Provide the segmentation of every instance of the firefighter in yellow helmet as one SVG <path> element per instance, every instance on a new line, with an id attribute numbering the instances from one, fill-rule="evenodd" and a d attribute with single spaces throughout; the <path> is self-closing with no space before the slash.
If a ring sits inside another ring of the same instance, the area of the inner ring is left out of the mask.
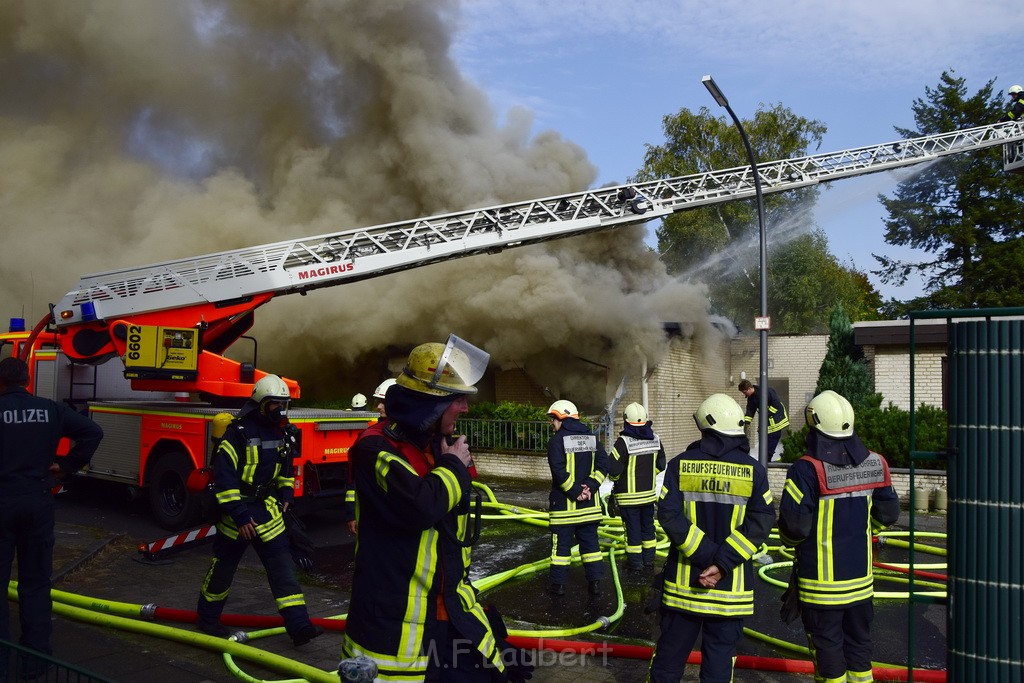
<path id="1" fill-rule="evenodd" d="M 597 436 L 579 420 L 578 410 L 572 402 L 563 399 L 554 402 L 549 408 L 548 413 L 555 431 L 548 444 L 548 462 L 552 477 L 552 486 L 549 496 L 549 525 L 553 537 L 550 572 L 551 584 L 548 591 L 557 596 L 563 595 L 573 548 L 577 540 L 590 595 L 600 595 L 600 580 L 603 576 L 602 557 L 598 540 L 598 527 L 603 515 L 599 497 L 599 488 L 608 474 L 609 466 L 608 457 Z"/>
<path id="2" fill-rule="evenodd" d="M 700 635 L 702 659 L 700 678 L 701 682 L 730 682 L 737 643 L 742 634 L 744 617 L 752 615 L 754 607 L 752 558 L 767 539 L 775 519 L 773 501 L 765 468 L 749 456 L 749 444 L 744 431 L 744 414 L 735 400 L 724 394 L 714 394 L 703 401 L 693 415 L 702 437 L 670 462 L 666 471 L 658 507 L 658 519 L 671 542 L 663 573 L 660 634 L 652 660 L 649 679 L 652 683 L 679 682 L 684 672 L 687 656 Z"/>
<path id="3" fill-rule="evenodd" d="M 779 530 L 782 543 L 795 549 L 794 576 L 799 599 L 799 609 L 815 663 L 817 681 L 872 681 L 870 626 L 873 618 L 872 534 L 899 520 L 899 499 L 892 486 L 888 466 L 883 456 L 868 450 L 854 431 L 855 413 L 848 399 L 829 389 L 815 396 L 806 406 L 805 417 L 810 430 L 806 442 L 806 454 L 790 466 L 780 504 Z"/>
<path id="4" fill-rule="evenodd" d="M 664 448 L 649 419 L 646 409 L 640 403 L 631 403 L 625 409 L 623 415 L 623 428 L 610 453 L 610 475 L 614 482 L 613 493 L 626 534 L 626 546 L 627 568 L 632 571 L 653 568 L 657 541 L 654 522 L 655 504 L 657 497 L 656 476 L 665 469 L 666 458 Z"/>
<path id="5" fill-rule="evenodd" d="M 385 400 L 387 417 L 363 431 L 349 453 L 355 487 L 359 536 L 347 626 L 342 648 L 343 658 L 366 656 L 376 660 L 380 680 L 456 680 L 465 681 L 521 680 L 529 672 L 504 657 L 517 654 L 504 639 L 500 617 L 484 611 L 468 578 L 469 550 L 475 540 L 474 515 L 478 519 L 479 507 L 470 507 L 473 461 L 465 436 L 454 437 L 456 418 L 467 411 L 467 395 L 474 394 L 490 355 L 452 334 L 447 344 L 429 343 L 414 347 L 396 384 L 387 389 Z"/>
<path id="6" fill-rule="evenodd" d="M 999 122 L 1020 121 L 1024 118 L 1024 88 L 1019 85 L 1013 85 L 1008 90 L 1008 94 L 1010 98 L 1009 110 L 999 119 Z"/>
<path id="7" fill-rule="evenodd" d="M 288 422 L 287 415 L 290 393 L 288 386 L 278 375 L 267 374 L 256 382 L 251 397 L 228 426 L 213 456 L 214 488 L 221 515 L 214 541 L 213 559 L 200 590 L 197 608 L 197 627 L 212 636 L 227 637 L 231 632 L 220 621 L 234 575 L 244 552 L 252 544 L 266 571 L 269 583 L 287 632 L 295 645 L 305 644 L 323 632 L 309 620 L 303 593 L 296 578 L 290 546 L 285 530 L 284 515 L 293 500 L 294 487 L 293 464 L 298 431 Z"/>

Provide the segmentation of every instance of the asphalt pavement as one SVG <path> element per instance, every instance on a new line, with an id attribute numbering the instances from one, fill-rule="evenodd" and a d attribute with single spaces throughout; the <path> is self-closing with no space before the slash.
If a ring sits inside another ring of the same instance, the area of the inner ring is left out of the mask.
<path id="1" fill-rule="evenodd" d="M 204 544 L 148 561 L 136 550 L 139 543 L 155 540 L 160 533 L 137 508 L 110 501 L 71 496 L 58 502 L 55 557 L 55 590 L 80 597 L 86 609 L 71 615 L 54 610 L 54 659 L 95 676 L 96 680 L 164 682 L 237 681 L 233 665 L 255 680 L 301 679 L 304 671 L 327 677 L 338 666 L 342 633 L 333 629 L 306 645 L 296 648 L 283 632 L 262 637 L 238 647 L 241 652 L 229 662 L 217 649 L 221 644 L 198 633 L 190 623 L 118 618 L 114 613 L 146 605 L 194 611 L 200 584 L 210 563 L 210 544 Z M 308 609 L 312 617 L 326 618 L 347 612 L 353 540 L 329 512 L 320 512 L 309 520 L 310 531 L 326 565 L 302 578 Z M 523 582 L 496 591 L 492 599 L 517 627 L 524 613 L 538 620 L 555 613 L 562 621 L 585 623 L 589 613 L 609 613 L 615 602 L 609 585 L 598 606 L 589 602 L 582 585 L 555 605 L 537 590 L 544 578 Z M 573 681 L 644 681 L 648 662 L 611 656 L 540 653 L 533 683 L 567 683 Z M 252 550 L 246 554 L 233 585 L 226 612 L 230 614 L 274 616 L 273 600 L 258 558 Z M 656 617 L 642 614 L 640 604 L 650 579 L 625 576 L 622 580 L 628 604 L 622 627 L 603 637 L 588 634 L 571 639 L 602 642 L 648 644 L 657 636 Z M 537 558 L 524 556 L 516 544 L 507 560 L 496 560 L 509 536 L 498 535 L 477 552 L 483 560 L 516 564 Z M 924 617 L 924 633 L 933 632 L 932 657 L 944 655 L 943 609 L 937 607 Z M 737 682 L 812 680 L 807 675 L 737 668 Z M 905 619 L 876 621 L 876 642 L 905 639 Z M 744 641 L 739 654 L 800 658 L 800 656 Z M 760 621 L 773 628 L 778 608 L 776 593 L 770 593 Z M 520 496 L 520 505 L 534 505 L 536 492 L 504 489 L 501 498 Z M 546 543 L 542 529 L 527 533 L 530 544 Z M 82 616 L 99 615 L 97 621 L 117 623 L 88 623 Z M 696 667 L 688 667 L 687 679 L 696 678 Z M 789 635 L 799 643 L 798 625 Z M 536 553 L 538 545 L 529 545 L 528 553 Z M 15 617 L 11 633 L 19 632 Z M 940 517 L 932 525 L 945 524 Z"/>

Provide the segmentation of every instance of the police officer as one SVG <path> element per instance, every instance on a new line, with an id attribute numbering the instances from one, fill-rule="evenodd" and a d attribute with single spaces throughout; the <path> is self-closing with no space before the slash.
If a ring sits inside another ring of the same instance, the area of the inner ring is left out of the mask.
<path id="1" fill-rule="evenodd" d="M 446 344 L 428 343 L 414 347 L 396 384 L 387 389 L 385 400 L 387 417 L 361 432 L 349 453 L 355 483 L 359 538 L 342 658 L 350 659 L 366 656 L 376 660 L 381 680 L 522 681 L 525 662 L 502 659 L 505 654 L 515 654 L 500 635 L 500 620 L 485 611 L 468 579 L 469 549 L 475 541 L 479 507 L 471 507 L 472 458 L 465 436 L 453 437 L 457 417 L 468 410 L 467 400 L 487 366 L 489 354 L 452 334 Z"/>
<path id="2" fill-rule="evenodd" d="M 751 560 L 768 537 L 774 521 L 774 506 L 765 468 L 749 456 L 749 443 L 744 432 L 744 414 L 735 400 L 723 394 L 714 394 L 702 402 L 693 416 L 702 436 L 668 464 L 658 506 L 658 518 L 671 543 L 662 585 L 661 628 L 648 679 L 654 683 L 679 682 L 689 653 L 700 634 L 702 659 L 700 679 L 703 683 L 731 681 L 737 642 L 742 635 L 743 617 L 754 614 L 753 571 Z"/>
<path id="3" fill-rule="evenodd" d="M 548 591 L 557 596 L 564 595 L 564 584 L 567 579 L 573 545 L 578 541 L 590 595 L 599 595 L 603 568 L 598 538 L 598 527 L 603 515 L 599 497 L 599 488 L 609 472 L 608 455 L 595 434 L 580 421 L 576 405 L 567 400 L 558 400 L 551 405 L 547 413 L 551 419 L 555 432 L 548 444 L 548 462 L 552 477 L 552 487 L 549 494 L 549 524 L 553 537 L 550 572 L 551 584 Z"/>
<path id="4" fill-rule="evenodd" d="M 10 579 L 12 562 L 17 553 L 19 609 L 22 645 L 45 654 L 51 654 L 51 596 L 52 553 L 54 544 L 54 502 L 51 490 L 55 483 L 89 463 L 103 436 L 102 430 L 96 423 L 61 403 L 31 395 L 27 390 L 29 375 L 28 364 L 17 358 L 9 357 L 0 361 L 0 505 L 0 585 L 6 587 Z M 0 639 L 10 641 L 8 600 L 4 599 L 0 608 Z M 38 675 L 46 665 L 40 660 L 28 660 L 23 673 L 27 676 Z M 60 437 L 72 439 L 75 443 L 63 458 L 55 457 Z M 6 651 L 0 664 L 0 673 L 6 672 Z"/>
<path id="5" fill-rule="evenodd" d="M 235 572 L 246 549 L 253 545 L 266 571 L 270 587 L 287 632 L 296 646 L 303 645 L 323 632 L 309 620 L 303 593 L 295 576 L 283 515 L 292 502 L 294 485 L 292 465 L 297 429 L 288 422 L 286 415 L 290 397 L 288 386 L 279 376 L 267 374 L 256 382 L 251 397 L 228 427 L 213 457 L 214 485 L 221 516 L 214 541 L 213 558 L 201 588 L 197 609 L 197 625 L 200 630 L 218 637 L 227 637 L 231 632 L 220 620 Z"/>
<path id="6" fill-rule="evenodd" d="M 653 567 L 656 547 L 656 534 L 654 522 L 655 504 L 657 499 L 656 480 L 657 474 L 664 471 L 666 459 L 663 445 L 654 430 L 645 408 L 640 403 L 632 403 L 625 408 L 623 415 L 623 428 L 610 453 L 610 477 L 614 482 L 613 493 L 626 533 L 627 568 L 632 571 Z"/>
<path id="7" fill-rule="evenodd" d="M 768 460 L 778 459 L 773 457 L 783 434 L 783 430 L 790 425 L 789 413 L 775 390 L 769 386 L 767 399 L 768 411 L 766 447 Z M 744 420 L 746 424 L 752 423 L 753 417 L 759 409 L 760 401 L 760 387 L 745 379 L 738 384 L 739 391 L 746 397 L 746 407 Z"/>
<path id="8" fill-rule="evenodd" d="M 871 535 L 896 522 L 899 516 L 899 499 L 891 484 L 888 465 L 882 456 L 867 449 L 854 431 L 854 411 L 848 399 L 829 389 L 814 397 L 806 406 L 805 417 L 810 429 L 806 442 L 807 454 L 792 464 L 788 473 L 780 506 L 779 532 L 783 544 L 796 549 L 795 560 L 800 612 L 815 663 L 816 680 L 831 682 L 847 681 L 861 683 L 872 680 L 870 626 L 873 619 L 873 582 Z"/>

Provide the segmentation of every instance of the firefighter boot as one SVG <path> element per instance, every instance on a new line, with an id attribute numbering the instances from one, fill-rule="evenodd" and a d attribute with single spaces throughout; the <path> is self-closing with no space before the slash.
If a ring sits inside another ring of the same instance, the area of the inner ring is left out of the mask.
<path id="1" fill-rule="evenodd" d="M 591 595 L 597 596 L 601 594 L 600 580 L 598 579 L 588 581 L 588 590 Z"/>
<path id="2" fill-rule="evenodd" d="M 196 610 L 197 616 L 195 624 L 199 630 L 209 635 L 219 638 L 226 638 L 231 634 L 231 630 L 220 622 L 220 609 L 224 603 L 212 603 L 200 596 Z"/>
<path id="3" fill-rule="evenodd" d="M 300 646 L 309 642 L 323 633 L 323 629 L 309 622 L 291 635 L 294 646 Z"/>

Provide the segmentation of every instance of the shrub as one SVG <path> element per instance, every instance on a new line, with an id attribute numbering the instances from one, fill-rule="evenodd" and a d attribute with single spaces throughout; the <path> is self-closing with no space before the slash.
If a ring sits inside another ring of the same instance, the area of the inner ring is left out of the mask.
<path id="1" fill-rule="evenodd" d="M 881 406 L 882 398 L 881 394 L 874 394 L 856 409 L 855 429 L 857 433 L 868 448 L 884 455 L 891 467 L 907 468 L 910 464 L 909 454 L 910 446 L 909 435 L 910 413 L 890 403 L 885 408 Z M 939 451 L 946 447 L 947 440 L 947 413 L 940 409 L 924 403 L 915 411 L 916 451 Z M 799 431 L 792 432 L 783 439 L 784 452 L 783 461 L 793 462 L 804 454 L 808 428 L 805 424 Z M 930 461 L 927 467 L 933 469 L 941 469 L 945 467 L 944 461 Z"/>

